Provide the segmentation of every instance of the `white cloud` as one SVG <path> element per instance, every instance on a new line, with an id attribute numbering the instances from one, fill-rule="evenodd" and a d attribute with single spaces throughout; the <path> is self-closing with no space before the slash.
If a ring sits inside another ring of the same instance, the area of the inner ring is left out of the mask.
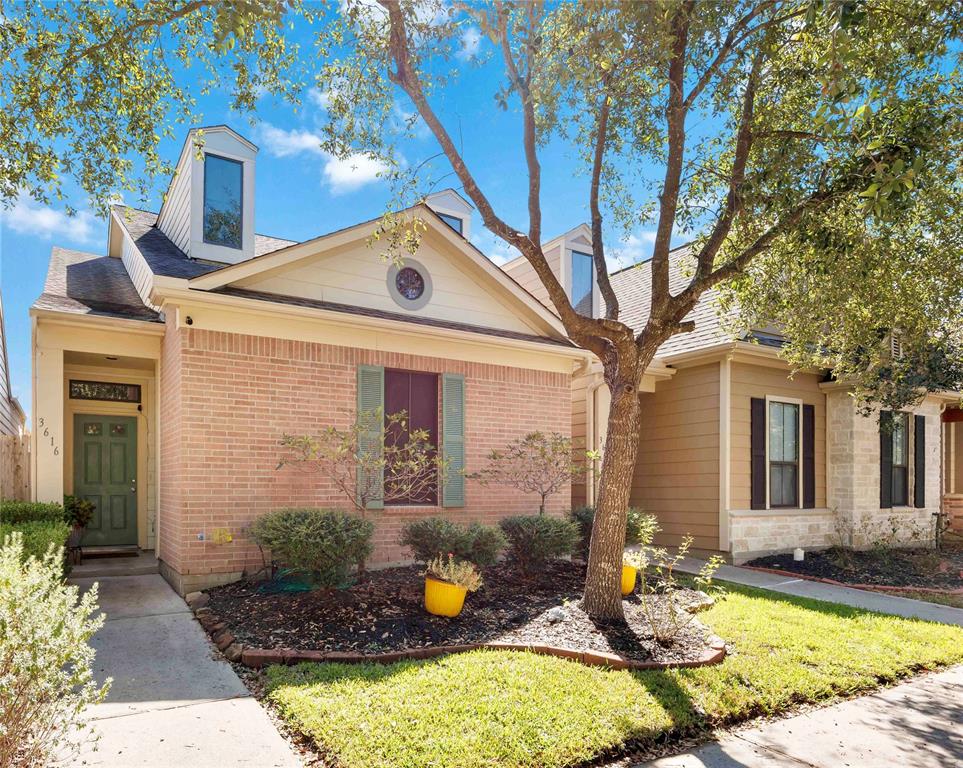
<path id="1" fill-rule="evenodd" d="M 331 99 L 329 91 L 323 91 L 316 87 L 312 87 L 307 91 L 308 100 L 316 107 L 323 110 L 327 110 L 330 104 Z"/>
<path id="2" fill-rule="evenodd" d="M 343 159 L 328 155 L 323 168 L 323 175 L 333 194 L 339 194 L 352 191 L 362 186 L 378 180 L 380 174 L 387 170 L 387 166 L 379 160 L 363 153 L 355 153 Z"/>
<path id="3" fill-rule="evenodd" d="M 323 160 L 321 169 L 323 178 L 332 193 L 337 195 L 355 190 L 379 179 L 379 174 L 389 169 L 386 164 L 371 156 L 360 152 L 352 154 L 342 159 L 336 157 L 321 148 L 322 137 L 307 130 L 294 129 L 288 130 L 263 122 L 258 131 L 259 139 L 267 151 L 275 157 L 292 157 L 305 154 L 315 156 Z"/>
<path id="4" fill-rule="evenodd" d="M 101 226 L 96 217 L 88 211 L 80 211 L 70 217 L 66 212 L 42 205 L 22 193 L 17 199 L 12 208 L 0 211 L 0 223 L 18 233 L 40 237 L 48 240 L 58 237 L 74 243 L 90 243 L 99 239 Z"/>
<path id="5" fill-rule="evenodd" d="M 476 27 L 468 27 L 462 33 L 460 37 L 460 47 L 456 54 L 457 58 L 464 61 L 468 61 L 476 58 L 480 49 L 481 41 L 481 31 Z"/>
<path id="6" fill-rule="evenodd" d="M 321 147 L 322 138 L 318 135 L 306 130 L 286 130 L 265 122 L 258 127 L 259 139 L 269 153 L 276 157 L 288 157 L 307 152 L 321 156 L 325 155 Z"/>
<path id="7" fill-rule="evenodd" d="M 640 230 L 630 234 L 622 239 L 614 247 L 607 249 L 606 262 L 610 271 L 625 268 L 651 256 L 652 249 L 657 233 L 653 230 Z"/>

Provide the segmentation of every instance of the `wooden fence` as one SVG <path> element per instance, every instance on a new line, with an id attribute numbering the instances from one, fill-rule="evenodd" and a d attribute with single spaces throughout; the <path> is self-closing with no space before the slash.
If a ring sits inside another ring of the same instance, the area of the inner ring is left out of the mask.
<path id="1" fill-rule="evenodd" d="M 22 438 L 15 435 L 0 435 L 0 499 L 30 500 L 30 434 L 25 434 Z"/>

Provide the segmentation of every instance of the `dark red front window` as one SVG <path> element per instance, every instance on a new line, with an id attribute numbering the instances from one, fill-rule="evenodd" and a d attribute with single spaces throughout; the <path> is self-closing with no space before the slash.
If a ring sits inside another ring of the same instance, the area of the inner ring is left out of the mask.
<path id="1" fill-rule="evenodd" d="M 407 429 L 403 431 L 397 423 L 389 426 L 390 432 L 386 436 L 386 443 L 397 445 L 405 445 L 411 431 L 424 430 L 429 434 L 428 441 L 434 447 L 438 447 L 438 378 L 436 374 L 386 369 L 384 376 L 384 412 L 387 416 L 404 411 L 407 415 Z M 431 469 L 425 482 L 420 484 L 415 493 L 407 493 L 393 486 L 391 469 L 388 465 L 385 472 L 385 504 L 437 505 L 437 473 Z"/>

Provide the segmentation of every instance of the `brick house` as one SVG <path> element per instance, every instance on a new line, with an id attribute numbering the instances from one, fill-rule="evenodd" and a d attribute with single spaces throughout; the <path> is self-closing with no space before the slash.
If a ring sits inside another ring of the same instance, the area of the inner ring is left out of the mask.
<path id="1" fill-rule="evenodd" d="M 261 565 L 261 553 L 244 535 L 245 526 L 258 514 L 285 506 L 351 507 L 331 481 L 278 465 L 283 434 L 317 434 L 327 425 L 347 427 L 360 409 L 408 410 L 413 427 L 425 427 L 453 467 L 475 467 L 490 450 L 535 429 L 569 434 L 571 427 L 571 376 L 588 356 L 569 342 L 557 317 L 470 244 L 471 207 L 453 191 L 441 191 L 406 213 L 425 222 L 417 256 L 394 264 L 369 243 L 381 220 L 360 223 L 301 243 L 258 235 L 253 228 L 256 147 L 225 126 L 204 129 L 203 151 L 196 153 L 193 133 L 187 140 L 161 210 L 156 214 L 119 206 L 111 210 L 107 256 L 53 249 L 44 290 L 31 309 L 34 322 L 34 486 L 39 500 L 59 500 L 64 492 L 90 496 L 99 508 L 84 545 L 154 549 L 164 576 L 181 592 L 232 580 Z M 489 522 L 537 509 L 537 500 L 496 488 L 482 489 L 456 472 L 427 500 L 396 499 L 369 513 L 376 524 L 373 564 L 397 562 L 406 557 L 397 541 L 401 525 L 413 519 L 442 512 L 460 520 Z M 550 512 L 560 514 L 568 505 L 568 492 L 554 498 Z"/>
<path id="2" fill-rule="evenodd" d="M 261 554 L 243 534 L 248 522 L 263 512 L 286 506 L 351 506 L 325 477 L 277 468 L 282 434 L 316 434 L 327 425 L 347 427 L 360 409 L 404 407 L 457 467 L 476 468 L 486 453 L 534 429 L 571 434 L 577 449 L 603 450 L 609 402 L 597 360 L 570 343 L 531 267 L 521 258 L 499 268 L 470 244 L 472 206 L 450 189 L 405 212 L 425 223 L 424 237 L 414 258 L 391 264 L 371 242 L 382 221 L 361 222 L 301 243 L 260 235 L 253 230 L 256 147 L 226 126 L 205 129 L 201 150 L 189 135 L 159 213 L 115 206 L 110 216 L 107 256 L 53 249 L 44 291 L 33 306 L 33 489 L 40 500 L 59 500 L 64 492 L 93 497 L 99 508 L 84 545 L 133 547 L 155 551 L 163 574 L 182 592 L 236 579 L 261 564 Z M 933 393 L 905 413 L 885 415 L 897 428 L 881 431 L 877 418 L 860 416 L 846 387 L 819 370 L 792 373 L 778 353 L 783 340 L 770 328 L 734 332 L 710 291 L 690 314 L 696 329 L 666 341 L 640 383 L 644 419 L 631 502 L 658 516 L 666 545 L 692 533 L 699 551 L 723 553 L 736 562 L 764 553 L 844 542 L 866 547 L 883 533 L 903 542 L 932 531 L 933 515 L 943 507 L 963 526 L 963 419 L 959 393 Z M 535 499 L 497 488 L 481 488 L 455 471 L 427 504 L 400 499 L 370 513 L 376 524 L 374 566 L 406 558 L 397 540 L 401 525 L 418 517 L 444 513 L 459 520 L 489 522 L 535 509 Z M 549 262 L 578 311 L 596 316 L 603 307 L 592 264 L 590 228 L 581 225 L 543 245 Z M 611 275 L 626 323 L 641 328 L 649 307 L 649 265 L 642 263 Z M 550 500 L 550 514 L 595 501 L 595 474 Z M 688 250 L 673 252 L 671 288 L 684 286 Z"/>

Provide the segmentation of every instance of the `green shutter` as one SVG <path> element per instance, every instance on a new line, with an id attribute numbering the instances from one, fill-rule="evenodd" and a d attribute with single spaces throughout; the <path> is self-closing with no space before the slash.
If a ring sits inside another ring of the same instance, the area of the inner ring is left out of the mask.
<path id="1" fill-rule="evenodd" d="M 448 465 L 447 477 L 443 486 L 442 503 L 443 507 L 465 507 L 465 381 L 463 375 L 445 373 L 442 377 L 442 454 Z"/>
<path id="2" fill-rule="evenodd" d="M 367 417 L 362 423 L 363 428 L 359 435 L 359 451 L 366 454 L 370 452 L 380 453 L 381 443 L 384 395 L 384 368 L 379 366 L 360 365 L 357 370 L 357 400 L 358 418 Z M 383 469 L 377 472 L 377 478 L 365 478 L 359 466 L 358 471 L 358 487 L 368 487 L 369 483 L 380 483 L 383 487 Z M 370 509 L 384 509 L 383 497 L 368 503 Z"/>

